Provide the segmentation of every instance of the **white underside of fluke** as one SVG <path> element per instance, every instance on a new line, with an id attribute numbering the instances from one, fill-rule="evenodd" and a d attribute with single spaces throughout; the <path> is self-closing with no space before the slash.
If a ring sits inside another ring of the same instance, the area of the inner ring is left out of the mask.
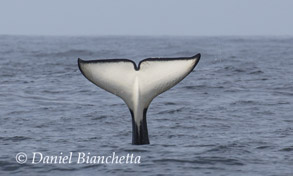
<path id="1" fill-rule="evenodd" d="M 143 119 L 143 112 L 149 105 L 154 98 L 160 94 L 174 86 L 189 74 L 193 69 L 199 60 L 200 58 L 200 54 L 196 55 L 197 56 L 182 58 L 165 58 L 167 59 L 154 58 L 146 59 L 139 63 L 138 68 L 136 66 L 134 62 L 126 59 L 106 60 L 82 61 L 84 60 L 79 59 L 78 63 L 81 71 L 85 77 L 99 87 L 122 98 L 127 105 L 133 112 L 134 118 L 139 129 L 141 120 Z"/>

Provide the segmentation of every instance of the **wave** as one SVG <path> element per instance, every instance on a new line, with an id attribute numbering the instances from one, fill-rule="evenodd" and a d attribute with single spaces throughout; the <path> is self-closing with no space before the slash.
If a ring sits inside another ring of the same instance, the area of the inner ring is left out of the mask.
<path id="1" fill-rule="evenodd" d="M 240 166 L 245 165 L 245 164 L 236 159 L 231 158 L 219 157 L 198 157 L 194 159 L 178 159 L 172 158 L 160 159 L 154 160 L 154 162 L 159 163 L 167 163 L 165 162 L 172 163 L 178 163 L 185 164 L 183 163 L 196 164 L 204 164 L 213 165 L 217 164 L 232 165 L 236 165 Z"/>
<path id="2" fill-rule="evenodd" d="M 105 50 L 93 51 L 81 49 L 72 49 L 70 50 L 57 52 L 49 53 L 43 52 L 45 53 L 40 53 L 32 54 L 36 57 L 77 57 L 92 56 L 105 57 L 114 55 L 118 55 L 117 51 L 113 50 Z M 98 59 L 96 58 L 91 58 L 94 59 Z"/>

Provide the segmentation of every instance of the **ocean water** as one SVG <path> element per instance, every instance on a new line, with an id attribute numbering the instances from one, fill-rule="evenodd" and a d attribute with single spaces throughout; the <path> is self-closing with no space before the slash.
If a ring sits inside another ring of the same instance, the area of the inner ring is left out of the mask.
<path id="1" fill-rule="evenodd" d="M 0 40 L 0 175 L 19 175 L 24 176 L 45 175 L 181 175 L 265 176 L 293 176 L 293 37 L 143 37 L 119 36 L 75 37 L 47 36 L 9 36 L 1 35 Z M 131 146 L 132 128 L 130 112 L 121 99 L 97 87 L 84 78 L 77 67 L 77 57 L 85 60 L 119 58 L 128 58 L 138 62 L 147 57 L 164 57 L 191 56 L 198 53 L 202 54 L 201 60 L 192 73 L 176 86 L 154 99 L 149 108 L 147 116 L 150 145 Z M 120 155 L 132 154 L 140 157 L 140 164 L 89 164 L 85 163 L 55 164 L 42 163 L 32 164 L 33 152 L 39 152 L 46 156 L 67 155 L 71 152 L 76 156 L 79 151 L 91 155 Z M 27 162 L 22 164 L 17 163 L 16 156 L 20 152 L 27 153 Z"/>

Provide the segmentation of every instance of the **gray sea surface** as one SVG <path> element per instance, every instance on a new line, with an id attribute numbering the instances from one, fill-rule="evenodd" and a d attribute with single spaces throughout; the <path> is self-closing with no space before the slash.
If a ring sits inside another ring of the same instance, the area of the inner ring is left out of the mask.
<path id="1" fill-rule="evenodd" d="M 67 36 L 12 36 L 0 35 L 0 175 L 19 175 L 23 176 L 46 175 L 85 175 L 171 175 L 274 176 L 284 176 L 293 175 L 293 37 L 167 37 L 103 36 L 73 37 Z M 77 65 L 78 57 L 86 60 L 120 58 L 132 59 L 137 63 L 144 58 L 153 57 L 183 57 L 192 56 L 201 52 L 201 60 L 192 73 L 176 86 L 154 99 L 149 108 L 147 116 L 150 145 L 131 146 L 132 130 L 131 116 L 127 107 L 121 99 L 97 87 L 86 79 L 80 72 Z M 33 152 L 39 152 L 47 156 L 59 155 L 64 156 L 72 152 L 75 158 L 79 151 L 91 156 L 116 154 L 120 156 L 130 154 L 141 157 L 140 164 L 90 164 L 84 163 L 50 164 L 46 163 L 32 164 Z M 17 163 L 16 156 L 20 151 L 28 155 L 27 163 L 22 164 Z"/>

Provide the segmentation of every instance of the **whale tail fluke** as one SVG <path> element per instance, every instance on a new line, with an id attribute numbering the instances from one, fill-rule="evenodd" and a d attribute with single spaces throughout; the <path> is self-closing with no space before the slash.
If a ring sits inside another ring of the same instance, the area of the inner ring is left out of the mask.
<path id="1" fill-rule="evenodd" d="M 90 81 L 99 87 L 121 98 L 127 105 L 131 112 L 133 125 L 133 137 L 132 144 L 149 144 L 148 131 L 147 129 L 146 116 L 147 109 L 152 100 L 157 96 L 174 86 L 188 75 L 194 68 L 200 60 L 200 53 L 192 57 L 170 58 L 150 58 L 142 60 L 137 66 L 133 61 L 126 59 L 93 60 L 89 61 L 78 59 L 78 66 L 83 75 Z"/>

